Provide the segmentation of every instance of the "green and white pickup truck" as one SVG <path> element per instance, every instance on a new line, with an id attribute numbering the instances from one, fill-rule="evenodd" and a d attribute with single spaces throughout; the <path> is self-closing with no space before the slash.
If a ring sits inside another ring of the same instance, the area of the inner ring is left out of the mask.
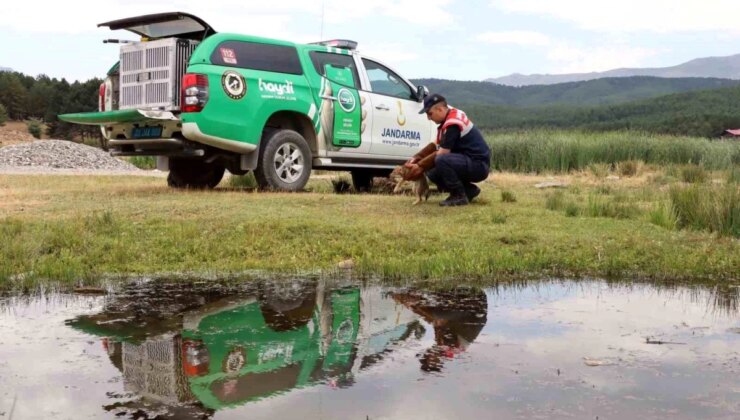
<path id="1" fill-rule="evenodd" d="M 111 68 L 101 88 L 98 112 L 60 115 L 61 120 L 80 124 L 99 125 L 114 156 L 156 156 L 159 170 L 169 170 L 168 183 L 171 187 L 212 188 L 218 184 L 226 170 L 239 175 L 252 171 L 261 188 L 294 191 L 304 188 L 312 169 L 351 171 L 356 190 L 368 190 L 373 176 L 383 176 L 433 139 L 434 127 L 420 111 L 422 98 L 429 92 L 422 86 L 417 87 L 384 64 L 361 55 L 352 41 L 340 40 L 303 44 L 230 33 L 219 33 L 197 16 L 176 12 L 128 18 L 99 24 L 114 30 L 125 29 L 142 37 L 138 42 L 121 41 L 120 61 Z"/>

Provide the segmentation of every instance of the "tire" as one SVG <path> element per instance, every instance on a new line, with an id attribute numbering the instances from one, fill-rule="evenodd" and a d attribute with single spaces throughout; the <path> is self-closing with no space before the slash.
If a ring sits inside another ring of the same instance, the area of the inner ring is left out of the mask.
<path id="1" fill-rule="evenodd" d="M 225 170 L 224 166 L 217 163 L 207 163 L 203 160 L 195 159 L 181 159 L 170 158 L 170 170 L 167 179 L 168 185 L 173 188 L 208 189 L 212 189 L 222 180 Z"/>
<path id="2" fill-rule="evenodd" d="M 372 188 L 373 182 L 373 178 L 374 174 L 372 171 L 365 169 L 359 169 L 353 170 L 351 172 L 353 186 L 355 191 L 359 193 L 363 193 L 370 192 Z"/>
<path id="3" fill-rule="evenodd" d="M 298 133 L 292 130 L 283 129 L 272 132 L 266 135 L 260 147 L 257 167 L 253 172 L 260 188 L 265 190 L 288 191 L 299 191 L 303 189 L 308 181 L 312 167 L 312 156 L 306 140 Z"/>

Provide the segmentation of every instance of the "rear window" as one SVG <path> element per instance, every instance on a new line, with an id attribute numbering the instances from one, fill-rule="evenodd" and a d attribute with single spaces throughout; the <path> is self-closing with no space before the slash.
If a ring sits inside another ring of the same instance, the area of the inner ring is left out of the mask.
<path id="1" fill-rule="evenodd" d="M 218 45 L 215 49 L 211 56 L 211 60 L 212 64 L 249 69 L 299 75 L 304 74 L 295 47 L 239 41 L 225 41 Z"/>

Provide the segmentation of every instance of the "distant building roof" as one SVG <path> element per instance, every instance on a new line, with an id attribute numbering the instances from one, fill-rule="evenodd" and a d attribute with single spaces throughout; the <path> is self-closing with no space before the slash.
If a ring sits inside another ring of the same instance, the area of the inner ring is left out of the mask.
<path id="1" fill-rule="evenodd" d="M 723 134 L 723 136 L 740 136 L 740 129 L 726 129 Z"/>

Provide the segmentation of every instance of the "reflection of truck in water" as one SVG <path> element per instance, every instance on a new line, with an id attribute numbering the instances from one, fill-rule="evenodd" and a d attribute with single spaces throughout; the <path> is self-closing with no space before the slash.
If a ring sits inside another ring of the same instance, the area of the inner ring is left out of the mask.
<path id="1" fill-rule="evenodd" d="M 424 331 L 415 314 L 383 293 L 379 287 L 328 287 L 322 282 L 277 290 L 266 287 L 247 295 L 224 296 L 178 314 L 182 327 L 141 341 L 105 333 L 105 325 L 116 325 L 114 320 L 97 317 L 94 323 L 85 315 L 69 322 L 73 327 L 99 335 L 109 335 L 105 340 L 112 361 L 123 373 L 126 388 L 149 401 L 170 405 L 180 403 L 193 403 L 191 415 L 264 398 L 316 383 L 328 383 L 333 386 L 349 385 L 360 370 L 382 360 L 385 353 L 398 341 L 420 338 Z M 116 317 L 137 323 L 131 316 L 119 312 Z M 139 408 L 130 404 L 128 409 Z"/>

